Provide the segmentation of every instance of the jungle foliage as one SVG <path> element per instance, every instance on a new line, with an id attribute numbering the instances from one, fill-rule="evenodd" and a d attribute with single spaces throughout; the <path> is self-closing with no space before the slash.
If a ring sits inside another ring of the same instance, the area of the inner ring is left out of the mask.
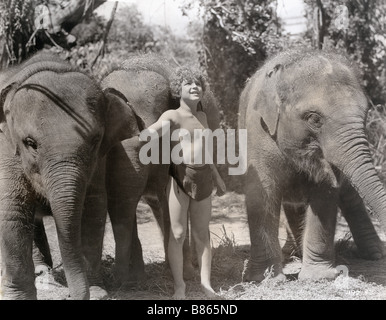
<path id="1" fill-rule="evenodd" d="M 98 16 L 94 9 L 107 0 L 1 0 L 0 5 L 0 42 L 2 46 L 2 66 L 21 62 L 35 51 L 44 48 L 50 48 L 75 65 L 99 78 L 125 60 L 128 54 L 134 52 L 156 52 L 163 55 L 174 64 L 198 64 L 206 74 L 220 106 L 222 117 L 222 127 L 237 128 L 238 99 L 246 81 L 264 62 L 267 58 L 281 50 L 295 46 L 318 47 L 322 50 L 338 50 L 357 64 L 361 73 L 363 85 L 372 107 L 369 113 L 367 126 L 375 157 L 375 162 L 380 169 L 383 165 L 386 148 L 385 138 L 386 68 L 386 1 L 379 0 L 304 0 L 307 23 L 307 29 L 304 34 L 296 38 L 284 34 L 283 23 L 277 15 L 278 0 L 184 0 L 180 6 L 182 14 L 191 16 L 192 9 L 199 9 L 196 21 L 192 22 L 186 36 L 175 35 L 170 28 L 151 25 L 147 24 L 135 5 L 128 5 L 120 2 L 117 11 L 111 12 L 111 16 Z M 52 30 L 56 28 L 56 33 L 36 32 L 35 8 L 40 4 L 47 4 L 55 17 L 54 21 L 65 21 L 59 26 L 49 26 Z M 66 20 L 60 6 L 67 8 L 71 7 L 76 13 Z M 346 8 L 348 12 L 343 12 L 341 8 Z"/>

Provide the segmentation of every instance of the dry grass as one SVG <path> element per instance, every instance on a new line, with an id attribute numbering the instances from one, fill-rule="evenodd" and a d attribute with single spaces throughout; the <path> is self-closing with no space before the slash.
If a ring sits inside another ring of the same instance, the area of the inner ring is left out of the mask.
<path id="1" fill-rule="evenodd" d="M 215 213 L 220 232 L 212 234 L 213 245 L 212 274 L 212 285 L 222 300 L 382 300 L 386 299 L 386 259 L 378 261 L 369 261 L 361 259 L 357 256 L 355 248 L 347 228 L 342 219 L 337 223 L 342 235 L 337 239 L 336 246 L 337 264 L 342 264 L 347 266 L 349 270 L 349 277 L 341 275 L 333 281 L 299 281 L 297 277 L 301 264 L 298 258 L 288 259 L 284 269 L 287 279 L 284 283 L 278 283 L 269 277 L 260 284 L 252 282 L 242 282 L 242 275 L 245 263 L 249 256 L 249 245 L 239 244 L 236 239 L 241 239 L 237 233 L 237 227 L 231 233 L 224 222 L 245 220 L 245 212 L 239 211 L 243 208 L 243 196 L 234 193 L 230 193 L 223 197 L 214 199 L 215 208 L 226 208 Z M 108 300 L 170 300 L 173 292 L 173 284 L 170 270 L 164 261 L 147 252 L 145 262 L 146 279 L 139 284 L 122 288 L 116 286 L 113 276 L 114 259 L 113 255 L 104 254 L 103 261 L 103 275 L 105 284 L 109 294 Z M 54 271 L 55 278 L 62 287 L 50 286 L 49 290 L 39 290 L 39 299 L 57 300 L 66 298 L 68 291 L 65 285 L 65 280 L 61 264 Z M 192 300 L 207 300 L 200 290 L 198 270 L 197 269 L 195 278 L 187 281 L 187 299 Z M 141 219 L 151 221 L 152 217 L 146 217 L 152 213 L 143 205 Z M 144 222 L 143 226 L 148 224 L 152 222 Z M 378 231 L 379 225 L 375 224 Z M 145 253 L 148 248 L 144 247 Z"/>
<path id="2" fill-rule="evenodd" d="M 287 281 L 283 283 L 278 283 L 270 279 L 264 280 L 261 284 L 249 283 L 241 283 L 222 293 L 223 297 L 228 300 L 382 300 L 386 299 L 385 287 L 372 283 L 367 283 L 357 278 L 339 276 L 333 281 Z"/>
<path id="3" fill-rule="evenodd" d="M 300 261 L 292 258 L 292 267 L 285 269 L 287 280 L 283 283 L 278 283 L 269 277 L 260 284 L 252 282 L 241 282 L 245 262 L 248 258 L 249 250 L 248 246 L 239 246 L 235 243 L 233 235 L 228 234 L 225 228 L 219 246 L 213 249 L 212 272 L 212 284 L 221 300 L 382 300 L 386 299 L 386 263 L 385 259 L 379 262 L 365 261 L 357 257 L 353 251 L 354 246 L 348 237 L 337 242 L 337 263 L 347 265 L 350 271 L 349 276 L 341 275 L 333 281 L 298 281 L 296 273 L 292 275 L 292 271 L 298 272 L 300 268 Z M 114 290 L 109 299 L 139 300 L 169 300 L 173 291 L 171 274 L 165 263 L 148 263 L 146 267 L 147 279 L 139 285 L 128 290 Z M 201 292 L 199 284 L 198 270 L 196 277 L 187 281 L 187 296 L 189 300 L 205 300 L 206 298 Z M 370 281 L 369 277 L 379 276 L 376 281 Z"/>

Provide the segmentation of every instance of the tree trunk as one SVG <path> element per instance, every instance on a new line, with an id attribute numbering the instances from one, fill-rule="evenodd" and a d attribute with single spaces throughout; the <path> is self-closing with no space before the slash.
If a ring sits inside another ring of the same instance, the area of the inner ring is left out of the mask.
<path id="1" fill-rule="evenodd" d="M 85 15 L 93 11 L 102 4 L 107 1 L 105 0 L 49 0 L 48 5 L 50 11 L 51 17 L 52 28 L 54 33 L 60 32 L 63 29 L 68 32 L 70 32 L 72 28 L 80 22 Z"/>
<path id="2" fill-rule="evenodd" d="M 323 44 L 325 35 L 325 11 L 321 0 L 317 0 L 316 2 L 317 6 L 314 10 L 314 38 L 313 36 L 314 47 L 315 47 L 321 50 L 323 48 Z"/>
<path id="3" fill-rule="evenodd" d="M 12 26 L 15 25 L 21 25 L 15 32 L 12 27 L 8 33 L 4 35 L 5 43 L 4 41 L 0 62 L 0 69 L 7 67 L 10 64 L 17 64 L 28 58 L 30 54 L 46 45 L 70 48 L 75 42 L 76 38 L 72 35 L 68 33 L 89 14 L 107 0 L 48 0 L 41 4 L 20 0 L 14 0 L 11 4 L 10 12 L 16 11 L 19 12 L 24 4 L 26 5 L 25 15 L 21 20 L 17 20 L 14 15 L 9 14 L 7 23 Z"/>
<path id="4" fill-rule="evenodd" d="M 108 22 L 103 36 L 101 45 L 95 58 L 91 64 L 91 69 L 93 68 L 97 60 L 100 56 L 103 58 L 105 51 L 105 47 L 107 39 L 107 37 L 114 19 L 115 15 L 118 5 L 118 1 L 115 1 L 114 6 L 111 13 L 110 18 Z"/>

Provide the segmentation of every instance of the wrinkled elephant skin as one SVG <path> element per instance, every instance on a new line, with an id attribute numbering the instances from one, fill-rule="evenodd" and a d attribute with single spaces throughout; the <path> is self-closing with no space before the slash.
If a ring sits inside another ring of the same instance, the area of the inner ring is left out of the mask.
<path id="1" fill-rule="evenodd" d="M 279 217 L 282 204 L 291 229 L 294 233 L 302 253 L 302 268 L 299 275 L 300 279 L 334 278 L 336 274 L 334 263 L 334 236 L 338 207 L 347 221 L 358 249 L 368 259 L 378 259 L 382 257 L 383 247 L 366 210 L 366 206 L 379 218 L 383 231 L 386 232 L 386 194 L 373 165 L 365 133 L 365 120 L 368 104 L 352 66 L 341 56 L 317 51 L 294 51 L 284 52 L 273 58 L 254 74 L 245 87 L 240 98 L 240 110 L 239 127 L 248 129 L 248 148 L 246 182 L 246 203 L 251 243 L 250 257 L 245 275 L 246 280 L 262 281 L 266 268 L 272 267 L 273 275 L 283 280 L 281 249 L 278 238 Z"/>
<path id="2" fill-rule="evenodd" d="M 33 258 L 38 259 L 38 246 L 33 246 L 33 236 L 41 243 L 47 243 L 44 233 L 44 227 L 39 220 L 45 211 L 51 212 L 54 218 L 57 230 L 60 250 L 71 299 L 88 299 L 90 295 L 86 269 L 81 243 L 81 231 L 82 209 L 90 197 L 99 199 L 98 207 L 106 215 L 106 195 L 103 178 L 105 155 L 112 144 L 138 133 L 127 130 L 134 127 L 130 122 L 120 120 L 123 106 L 109 99 L 94 80 L 50 54 L 39 53 L 23 64 L 5 71 L 0 76 L 1 103 L 0 110 L 0 215 L 1 289 L 3 299 L 36 299 Z M 33 223 L 36 217 L 36 228 L 34 233 Z M 105 225 L 98 220 L 99 227 Z M 45 263 L 53 263 L 47 259 Z"/>

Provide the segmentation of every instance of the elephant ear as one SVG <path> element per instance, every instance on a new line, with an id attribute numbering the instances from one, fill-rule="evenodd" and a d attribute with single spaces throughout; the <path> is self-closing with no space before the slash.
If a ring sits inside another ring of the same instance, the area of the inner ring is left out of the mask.
<path id="1" fill-rule="evenodd" d="M 6 115 L 9 110 L 9 105 L 12 98 L 16 91 L 17 86 L 15 82 L 14 82 L 10 84 L 1 89 L 0 96 L 0 130 L 5 133 L 6 121 Z"/>
<path id="2" fill-rule="evenodd" d="M 101 146 L 101 152 L 103 155 L 107 153 L 112 146 L 120 141 L 131 138 L 138 135 L 145 127 L 143 121 L 138 116 L 124 95 L 119 91 L 113 88 L 107 88 L 103 90 L 106 104 L 107 106 L 107 111 L 105 121 L 105 132 Z"/>
<path id="3" fill-rule="evenodd" d="M 283 66 L 280 64 L 276 64 L 273 68 L 268 70 L 264 76 L 262 90 L 257 94 L 260 101 L 257 103 L 261 106 L 259 110 L 261 117 L 260 122 L 263 129 L 276 141 L 277 129 L 280 117 L 281 107 L 281 102 L 280 95 L 278 91 L 278 84 L 280 80 L 282 73 Z"/>

